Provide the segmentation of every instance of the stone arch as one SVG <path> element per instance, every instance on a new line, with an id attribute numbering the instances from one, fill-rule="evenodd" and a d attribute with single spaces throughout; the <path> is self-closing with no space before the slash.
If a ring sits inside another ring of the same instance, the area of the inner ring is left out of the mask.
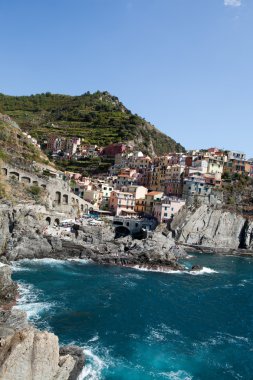
<path id="1" fill-rule="evenodd" d="M 88 214 L 88 206 L 86 203 L 84 206 L 84 213 Z"/>
<path id="2" fill-rule="evenodd" d="M 55 193 L 55 203 L 59 205 L 61 204 L 61 192 L 57 191 Z"/>
<path id="3" fill-rule="evenodd" d="M 51 225 L 51 219 L 52 218 L 48 217 L 47 216 L 46 221 L 48 224 L 49 225 Z"/>
<path id="4" fill-rule="evenodd" d="M 128 236 L 130 235 L 130 231 L 127 227 L 123 226 L 119 226 L 115 228 L 115 237 L 116 239 L 122 237 Z"/>
<path id="5" fill-rule="evenodd" d="M 85 210 L 84 209 L 84 205 L 82 203 L 81 205 L 81 211 Z"/>
<path id="6" fill-rule="evenodd" d="M 38 181 L 34 180 L 32 183 L 33 185 L 38 186 Z"/>
<path id="7" fill-rule="evenodd" d="M 5 176 L 9 175 L 8 174 L 8 172 L 7 168 L 1 168 L 1 174 Z"/>
<path id="8" fill-rule="evenodd" d="M 57 218 L 55 219 L 55 223 L 58 227 L 60 223 L 60 222 L 59 218 Z"/>
<path id="9" fill-rule="evenodd" d="M 75 203 L 75 198 L 72 197 L 71 200 L 73 206 Z"/>
<path id="10" fill-rule="evenodd" d="M 12 171 L 10 173 L 9 171 L 9 176 L 18 180 L 19 180 L 19 176 L 20 177 L 18 172 Z"/>
<path id="11" fill-rule="evenodd" d="M 30 184 L 31 182 L 31 178 L 26 176 L 22 176 L 24 177 L 21 177 L 21 182 L 23 183 Z"/>
<path id="12" fill-rule="evenodd" d="M 68 195 L 66 194 L 64 194 L 62 198 L 62 203 L 66 205 L 68 204 Z"/>
<path id="13" fill-rule="evenodd" d="M 76 204 L 79 204 L 79 200 L 77 198 L 76 200 Z"/>

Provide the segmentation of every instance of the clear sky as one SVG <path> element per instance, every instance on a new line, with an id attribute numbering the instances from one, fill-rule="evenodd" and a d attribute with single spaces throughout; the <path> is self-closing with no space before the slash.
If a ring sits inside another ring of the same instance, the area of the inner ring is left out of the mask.
<path id="1" fill-rule="evenodd" d="M 0 92 L 12 95 L 31 94 L 49 91 L 53 93 L 81 94 L 87 91 L 106 90 L 115 95 L 130 109 L 141 116 L 188 148 L 197 148 L 214 146 L 245 151 L 249 156 L 253 156 L 253 0 L 248 0 L 0 0 L 0 76 Z"/>

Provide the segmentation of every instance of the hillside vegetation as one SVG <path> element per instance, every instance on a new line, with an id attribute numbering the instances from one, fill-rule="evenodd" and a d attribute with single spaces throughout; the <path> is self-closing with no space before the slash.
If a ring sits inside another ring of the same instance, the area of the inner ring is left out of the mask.
<path id="1" fill-rule="evenodd" d="M 77 136 L 84 139 L 84 143 L 104 146 L 118 142 L 123 142 L 134 143 L 135 147 L 148 154 L 155 154 L 159 155 L 173 151 L 184 151 L 183 147 L 172 139 L 158 130 L 152 125 L 137 115 L 134 115 L 115 97 L 106 92 L 97 92 L 93 94 L 87 93 L 80 96 L 76 96 L 60 95 L 48 93 L 28 96 L 8 96 L 0 93 L 0 111 L 9 115 L 19 124 L 22 129 L 27 131 L 41 142 L 50 135 L 55 135 L 67 137 L 73 137 Z"/>
<path id="2" fill-rule="evenodd" d="M 7 117 L 1 114 L 0 115 L 0 161 L 8 162 L 16 166 L 23 164 L 28 165 L 34 161 L 45 164 L 48 163 L 47 157 L 43 154 L 39 148 L 32 144 L 32 143 L 22 132 L 18 125 Z"/>

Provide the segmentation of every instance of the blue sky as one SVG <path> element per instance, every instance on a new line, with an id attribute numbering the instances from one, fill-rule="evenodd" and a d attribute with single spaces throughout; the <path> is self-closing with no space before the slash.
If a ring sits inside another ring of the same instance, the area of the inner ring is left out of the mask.
<path id="1" fill-rule="evenodd" d="M 253 0 L 29 0 L 1 0 L 0 5 L 0 42 L 1 50 L 0 69 L 1 81 L 0 92 L 13 95 L 29 94 L 49 91 L 53 93 L 81 94 L 87 91 L 106 90 L 119 97 L 127 107 L 147 120 L 188 148 L 196 148 L 214 146 L 245 151 L 249 157 L 253 155 Z"/>

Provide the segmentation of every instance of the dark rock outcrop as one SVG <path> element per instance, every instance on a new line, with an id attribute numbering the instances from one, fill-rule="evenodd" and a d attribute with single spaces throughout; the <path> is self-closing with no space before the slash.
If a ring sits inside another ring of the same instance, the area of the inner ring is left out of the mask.
<path id="1" fill-rule="evenodd" d="M 6 265 L 2 265 L 0 262 L 0 305 L 11 303 L 16 300 L 17 292 L 17 285 L 12 281 L 11 276 L 11 268 Z"/>
<path id="2" fill-rule="evenodd" d="M 226 249 L 230 250 L 247 249 L 253 249 L 253 222 L 249 222 L 242 216 L 236 213 L 226 211 L 205 205 L 203 205 L 195 209 L 184 207 L 179 212 L 174 218 L 170 227 L 178 243 L 215 249 Z"/>

